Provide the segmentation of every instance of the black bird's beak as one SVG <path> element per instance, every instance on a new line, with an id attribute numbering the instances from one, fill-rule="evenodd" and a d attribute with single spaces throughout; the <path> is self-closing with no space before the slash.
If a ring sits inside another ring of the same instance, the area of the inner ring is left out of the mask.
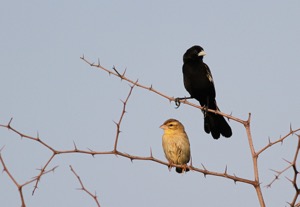
<path id="1" fill-rule="evenodd" d="M 207 54 L 203 51 L 205 50 L 202 50 L 196 55 L 201 56 L 205 56 Z"/>

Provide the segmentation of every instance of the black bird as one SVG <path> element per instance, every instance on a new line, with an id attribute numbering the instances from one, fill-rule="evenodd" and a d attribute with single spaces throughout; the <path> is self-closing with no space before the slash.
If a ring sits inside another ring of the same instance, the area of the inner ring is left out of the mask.
<path id="1" fill-rule="evenodd" d="M 203 61 L 203 56 L 206 55 L 202 47 L 196 45 L 188 49 L 184 55 L 183 60 L 184 64 L 182 69 L 185 89 L 189 92 L 190 96 L 192 96 L 188 98 L 194 98 L 200 102 L 201 106 L 205 107 L 206 109 L 219 110 L 215 99 L 216 95 L 214 83 L 213 78 L 211 72 L 209 68 Z M 232 131 L 230 127 L 226 121 L 223 116 L 213 113 L 204 110 L 204 129 L 206 133 L 211 133 L 214 139 L 218 139 L 221 135 L 228 138 L 232 136 Z M 184 98 L 178 98 L 181 99 L 186 99 Z"/>

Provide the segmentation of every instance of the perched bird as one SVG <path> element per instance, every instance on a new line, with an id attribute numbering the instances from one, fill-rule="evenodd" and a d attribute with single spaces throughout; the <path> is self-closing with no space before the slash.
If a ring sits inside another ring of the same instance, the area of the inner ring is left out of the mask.
<path id="1" fill-rule="evenodd" d="M 184 64 L 182 69 L 185 89 L 189 92 L 190 96 L 192 96 L 188 98 L 194 98 L 200 102 L 200 105 L 206 108 L 214 110 L 219 110 L 215 99 L 216 95 L 214 83 L 213 78 L 211 72 L 209 68 L 203 61 L 203 56 L 206 55 L 202 47 L 196 45 L 188 49 L 183 56 L 183 60 Z M 204 110 L 204 129 L 206 133 L 211 133 L 214 139 L 218 139 L 221 135 L 228 138 L 232 136 L 232 131 L 230 127 L 226 121 L 223 116 L 213 113 Z M 184 99 L 183 97 L 178 99 Z"/>
<path id="2" fill-rule="evenodd" d="M 181 168 L 176 166 L 176 171 L 177 173 L 181 173 L 184 171 L 189 171 L 189 170 L 186 166 L 190 159 L 190 145 L 188 137 L 185 131 L 184 127 L 178 120 L 174 119 L 169 119 L 163 123 L 160 127 L 160 128 L 164 130 L 164 133 L 162 137 L 162 144 L 165 155 L 170 164 L 185 165 Z"/>

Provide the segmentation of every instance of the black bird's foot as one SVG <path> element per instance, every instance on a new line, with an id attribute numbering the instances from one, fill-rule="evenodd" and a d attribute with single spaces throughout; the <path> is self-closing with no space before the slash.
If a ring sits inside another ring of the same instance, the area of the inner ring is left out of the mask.
<path id="1" fill-rule="evenodd" d="M 204 104 L 202 111 L 204 115 L 204 119 L 207 115 L 208 111 L 208 107 L 205 105 Z"/>
<path id="2" fill-rule="evenodd" d="M 181 103 L 180 104 L 180 100 L 182 100 L 182 99 L 177 97 L 176 99 L 175 97 L 175 101 L 176 109 L 179 108 Z"/>
<path id="3" fill-rule="evenodd" d="M 180 97 L 182 98 L 178 97 L 174 99 L 176 100 L 175 101 L 176 109 L 179 108 L 179 107 L 181 103 L 180 101 L 182 100 L 191 99 L 193 98 L 191 97 Z"/>

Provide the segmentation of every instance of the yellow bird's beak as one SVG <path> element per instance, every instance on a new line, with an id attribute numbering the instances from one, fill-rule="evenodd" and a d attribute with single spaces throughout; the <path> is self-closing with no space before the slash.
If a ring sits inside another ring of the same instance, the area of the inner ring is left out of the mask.
<path id="1" fill-rule="evenodd" d="M 163 130 L 167 129 L 167 126 L 163 124 L 163 126 L 162 124 L 159 128 L 163 129 Z"/>

